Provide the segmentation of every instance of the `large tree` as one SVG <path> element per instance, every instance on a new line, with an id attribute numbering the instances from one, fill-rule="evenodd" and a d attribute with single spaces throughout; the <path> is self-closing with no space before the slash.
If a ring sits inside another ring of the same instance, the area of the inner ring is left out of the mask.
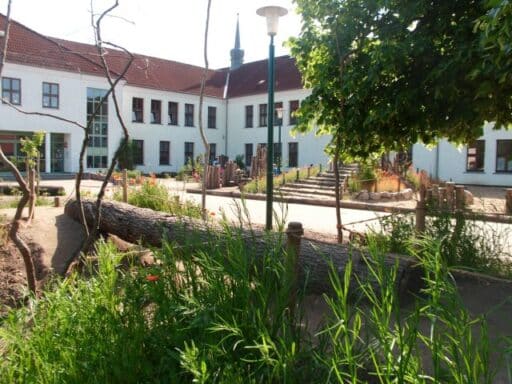
<path id="1" fill-rule="evenodd" d="M 482 134 L 484 121 L 497 121 L 496 127 L 509 124 L 512 120 L 511 44 L 510 33 L 510 7 L 506 1 L 443 0 L 295 0 L 304 21 L 300 37 L 291 40 L 292 54 L 296 59 L 306 87 L 313 91 L 301 106 L 299 130 L 309 129 L 311 122 L 318 122 L 319 131 L 332 134 L 340 140 L 334 147 L 347 156 L 363 156 L 386 149 L 395 149 L 420 141 L 431 143 L 442 137 L 458 142 L 468 141 Z"/>

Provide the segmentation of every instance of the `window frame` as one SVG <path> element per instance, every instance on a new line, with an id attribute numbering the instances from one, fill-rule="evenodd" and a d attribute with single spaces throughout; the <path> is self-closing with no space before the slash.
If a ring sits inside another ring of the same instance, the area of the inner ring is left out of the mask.
<path id="1" fill-rule="evenodd" d="M 299 161 L 299 143 L 297 142 L 289 142 L 288 145 L 288 167 L 298 167 Z M 294 155 L 293 154 L 295 162 L 290 161 L 292 160 L 292 152 Z M 294 152 L 291 148 L 295 148 Z"/>
<path id="2" fill-rule="evenodd" d="M 217 108 L 214 106 L 208 106 L 207 111 L 207 128 L 212 129 L 217 129 Z"/>
<path id="3" fill-rule="evenodd" d="M 1 79 L 2 96 L 2 100 L 5 99 L 11 104 L 14 105 L 21 105 L 22 103 L 22 99 L 21 78 L 3 77 Z M 9 83 L 9 87 L 8 89 L 4 89 L 4 81 L 6 81 L 6 79 Z M 16 90 L 13 89 L 13 84 L 14 82 L 18 82 L 18 89 Z M 18 95 L 18 102 L 14 102 L 13 97 L 14 93 Z M 4 92 L 8 92 L 8 97 L 4 97 Z"/>
<path id="4" fill-rule="evenodd" d="M 171 165 L 171 156 L 170 145 L 171 145 L 170 141 L 165 140 L 161 140 L 160 142 L 159 140 L 159 165 Z M 166 144 L 168 148 L 162 148 L 162 144 Z M 165 156 L 163 158 L 162 155 L 164 152 Z M 165 162 L 165 158 L 166 156 L 166 160 Z M 164 159 L 164 161 L 161 160 Z"/>
<path id="5" fill-rule="evenodd" d="M 144 165 L 144 140 L 137 139 L 133 139 L 132 142 L 133 148 L 135 149 L 133 152 L 133 164 L 136 165 Z M 139 159 L 139 152 L 137 151 L 140 151 L 140 162 Z"/>
<path id="6" fill-rule="evenodd" d="M 267 127 L 268 125 L 268 107 L 267 103 L 261 103 L 263 104 L 259 104 L 259 117 L 258 121 L 259 123 L 259 127 Z"/>
<path id="7" fill-rule="evenodd" d="M 150 117 L 151 119 L 150 123 L 153 124 L 162 124 L 162 101 L 157 99 L 151 99 Z M 154 108 L 157 107 L 158 105 L 158 108 Z"/>
<path id="8" fill-rule="evenodd" d="M 60 85 L 57 83 L 46 82 L 42 82 L 42 107 L 45 108 L 55 109 L 59 109 L 60 105 Z M 49 105 L 45 105 L 44 100 L 45 102 L 45 97 L 47 97 L 49 101 Z M 49 93 L 45 93 L 45 86 L 46 84 L 49 88 Z M 51 100 L 56 100 L 56 106 L 52 106 Z M 56 89 L 56 93 L 52 93 L 52 89 L 55 85 Z"/>
<path id="9" fill-rule="evenodd" d="M 282 100 L 274 103 L 274 126 L 282 126 L 284 121 L 284 109 Z M 281 109 L 283 113 L 281 118 L 278 117 L 278 115 L 277 111 L 279 108 Z"/>
<path id="10" fill-rule="evenodd" d="M 287 125 L 296 125 L 297 123 L 297 118 L 298 117 L 294 116 L 294 112 L 295 112 L 299 109 L 300 105 L 300 101 L 298 100 L 290 100 L 289 103 L 289 124 Z"/>
<path id="11" fill-rule="evenodd" d="M 497 140 L 496 141 L 496 155 L 495 172 L 498 173 L 512 173 L 512 139 L 499 139 Z M 500 156 L 499 150 L 500 144 L 504 144 L 509 146 L 509 151 L 508 153 L 504 153 L 503 156 L 504 161 L 503 166 L 504 169 L 498 169 L 499 161 L 499 154 Z"/>
<path id="12" fill-rule="evenodd" d="M 195 127 L 194 122 L 195 124 L 194 117 L 194 109 L 195 105 L 190 103 L 185 103 L 184 114 L 185 120 L 185 124 L 183 124 L 187 127 Z"/>
<path id="13" fill-rule="evenodd" d="M 194 142 L 184 142 L 184 164 L 186 164 L 188 163 L 188 159 L 190 159 L 192 164 L 194 163 Z M 189 148 L 190 146 L 192 150 L 191 151 L 187 151 L 188 146 Z M 187 156 L 188 153 L 191 153 L 191 156 Z"/>
<path id="14" fill-rule="evenodd" d="M 179 107 L 178 102 L 169 101 L 168 104 L 168 113 L 167 111 L 168 119 L 168 125 L 172 125 L 177 126 L 178 124 L 178 119 Z M 174 109 L 174 111 L 170 110 Z"/>
<path id="15" fill-rule="evenodd" d="M 479 139 L 467 144 L 466 153 L 466 172 L 485 172 L 485 140 Z M 479 164 L 478 163 L 479 158 L 482 162 L 481 167 L 470 168 L 470 160 L 474 158 L 475 164 Z M 470 153 L 473 148 L 475 149 L 475 153 Z M 483 149 L 478 147 L 483 145 Z M 480 149 L 483 151 L 478 150 Z"/>
<path id="16" fill-rule="evenodd" d="M 144 123 L 144 99 L 142 98 L 136 97 L 132 97 L 132 122 L 135 123 Z M 140 109 L 138 108 L 139 106 L 135 106 L 137 100 L 137 104 L 140 100 Z M 137 113 L 140 113 L 140 120 L 138 117 Z"/>
<path id="17" fill-rule="evenodd" d="M 246 105 L 245 108 L 245 128 L 253 128 L 254 126 L 254 106 L 252 105 Z"/>
<path id="18" fill-rule="evenodd" d="M 252 157 L 254 157 L 254 147 L 253 143 L 245 143 L 244 149 L 245 165 L 246 167 L 250 167 L 252 164 Z M 250 152 L 246 150 L 249 148 L 250 148 Z M 250 155 L 250 156 L 247 155 L 251 154 Z"/>

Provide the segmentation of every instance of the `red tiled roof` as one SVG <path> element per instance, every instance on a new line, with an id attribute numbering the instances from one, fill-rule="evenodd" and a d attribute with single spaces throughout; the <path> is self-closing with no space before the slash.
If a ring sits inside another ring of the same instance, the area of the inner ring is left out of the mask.
<path id="1" fill-rule="evenodd" d="M 230 73 L 229 88 L 227 97 L 231 98 L 258 94 L 267 93 L 268 85 L 268 60 L 263 60 L 245 64 Z M 300 73 L 297 68 L 294 59 L 289 56 L 280 56 L 275 59 L 275 91 L 282 91 L 296 89 L 302 89 L 302 82 Z"/>
<path id="2" fill-rule="evenodd" d="M 44 36 L 11 19 L 7 58 L 8 62 L 53 69 L 103 76 L 103 72 L 95 45 L 75 42 Z M 138 54 L 134 54 L 134 61 L 124 77 L 129 85 L 166 91 L 199 94 L 203 68 L 183 63 Z M 227 97 L 236 97 L 267 93 L 267 73 L 268 59 L 245 64 L 231 72 Z M 302 88 L 301 77 L 293 58 L 285 56 L 275 58 L 275 91 L 281 91 Z M 205 92 L 207 96 L 222 98 L 229 68 L 208 71 Z M 116 74 L 121 73 L 128 60 L 128 55 L 122 51 L 108 48 L 106 56 L 110 71 Z M 6 17 L 0 13 L 0 30 L 4 29 Z"/>

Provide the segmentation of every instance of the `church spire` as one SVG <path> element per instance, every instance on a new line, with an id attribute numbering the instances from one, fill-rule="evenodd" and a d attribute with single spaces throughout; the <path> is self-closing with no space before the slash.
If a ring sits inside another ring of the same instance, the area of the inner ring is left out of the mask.
<path id="1" fill-rule="evenodd" d="M 231 57 L 231 70 L 234 70 L 238 68 L 243 64 L 244 50 L 240 49 L 240 42 L 239 19 L 239 15 L 237 14 L 236 34 L 235 35 L 235 44 L 234 48 L 230 51 Z"/>

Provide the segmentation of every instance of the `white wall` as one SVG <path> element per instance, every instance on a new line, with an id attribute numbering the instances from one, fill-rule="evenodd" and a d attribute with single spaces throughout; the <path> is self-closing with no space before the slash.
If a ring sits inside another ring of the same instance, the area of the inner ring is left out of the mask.
<path id="1" fill-rule="evenodd" d="M 247 96 L 229 99 L 228 106 L 228 134 L 227 139 L 228 155 L 232 160 L 238 155 L 245 155 L 245 144 L 253 143 L 253 153 L 256 154 L 256 147 L 258 143 L 267 143 L 267 127 L 259 127 L 259 105 L 268 103 L 267 94 L 259 94 L 257 95 Z M 312 164 L 327 164 L 328 158 L 323 151 L 325 147 L 329 142 L 330 136 L 315 136 L 314 132 L 303 134 L 298 133 L 293 137 L 292 132 L 293 126 L 289 124 L 289 102 L 292 100 L 302 100 L 311 93 L 306 90 L 301 89 L 289 91 L 276 92 L 274 98 L 274 102 L 283 102 L 284 111 L 283 116 L 282 136 L 283 168 L 287 169 L 288 159 L 288 142 L 297 142 L 299 149 L 298 164 L 300 167 Z M 245 105 L 253 105 L 253 128 L 245 128 Z M 278 126 L 274 126 L 274 142 L 278 143 Z"/>
<path id="2" fill-rule="evenodd" d="M 484 133 L 480 140 L 485 140 L 484 172 L 466 171 L 467 153 L 467 146 L 456 146 L 445 140 L 441 140 L 438 146 L 427 149 L 423 144 L 415 144 L 413 148 L 413 161 L 414 167 L 425 170 L 434 177 L 436 177 L 436 168 L 438 169 L 437 177 L 442 180 L 465 184 L 491 185 L 512 186 L 512 173 L 506 173 L 496 172 L 496 140 L 512 140 L 512 130 L 501 129 L 497 130 L 493 130 L 493 124 L 486 124 L 484 127 Z M 439 165 L 436 167 L 436 151 L 438 151 Z"/>
<path id="3" fill-rule="evenodd" d="M 205 151 L 200 135 L 198 122 L 199 108 L 199 97 L 194 95 L 127 86 L 124 89 L 124 115 L 127 119 L 131 139 L 144 140 L 144 164 L 136 167 L 144 172 L 177 172 L 184 164 L 184 142 L 194 142 L 194 156 L 196 157 Z M 217 143 L 216 156 L 224 154 L 225 126 L 226 117 L 225 112 L 225 100 L 205 96 L 203 104 L 203 126 L 209 143 Z M 132 122 L 132 97 L 144 98 L 144 114 L 143 123 Z M 160 100 L 162 104 L 162 124 L 150 124 L 151 100 Z M 159 149 L 160 141 L 170 141 L 171 152 L 170 157 L 170 165 L 159 165 Z M 168 102 L 178 102 L 178 125 L 168 125 Z M 216 107 L 217 118 L 216 129 L 207 129 L 207 112 L 209 106 Z M 194 127 L 185 126 L 185 103 L 194 105 Z"/>
<path id="4" fill-rule="evenodd" d="M 20 108 L 26 111 L 54 114 L 79 123 L 85 125 L 87 118 L 86 114 L 87 88 L 109 89 L 108 82 L 100 77 L 68 72 L 51 70 L 35 67 L 24 66 L 10 63 L 6 63 L 1 76 L 21 79 L 21 103 Z M 49 133 L 61 133 L 68 134 L 64 154 L 65 172 L 77 172 L 79 168 L 79 154 L 84 134 L 82 129 L 72 124 L 47 117 L 24 115 L 6 105 L 0 104 L 0 131 L 15 131 L 24 132 L 45 131 Z M 109 161 L 121 137 L 121 129 L 116 117 L 113 102 L 109 97 L 108 145 Z M 55 109 L 42 107 L 42 82 L 59 83 L 59 108 Z M 124 83 L 120 83 L 117 94 L 119 101 L 123 103 L 122 87 Z"/>

